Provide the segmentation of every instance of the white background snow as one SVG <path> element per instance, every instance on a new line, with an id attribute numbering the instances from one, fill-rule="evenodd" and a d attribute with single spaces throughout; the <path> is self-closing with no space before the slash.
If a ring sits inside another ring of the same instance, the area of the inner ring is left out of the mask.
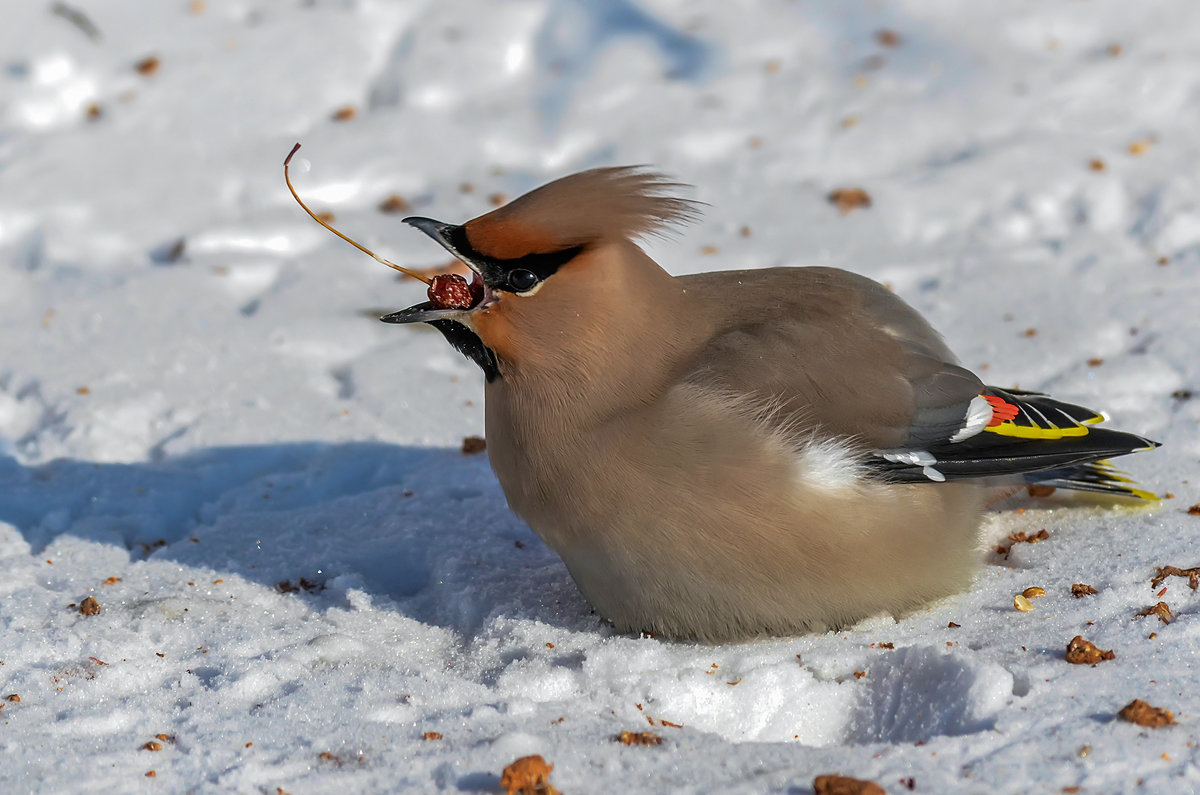
<path id="1" fill-rule="evenodd" d="M 519 755 L 542 753 L 564 792 L 808 792 L 815 774 L 838 772 L 875 780 L 892 792 L 1190 792 L 1200 790 L 1200 595 L 1173 577 L 1158 598 L 1153 567 L 1200 565 L 1198 501 L 1200 352 L 1200 6 L 1192 2 L 686 2 L 682 0 L 399 2 L 379 0 L 77 0 L 77 19 L 50 3 L 5 0 L 0 28 L 0 697 L 0 770 L 0 792 L 497 792 L 500 770 Z M 1150 489 L 1175 495 L 1151 511 L 1063 498 L 1019 501 L 991 514 L 974 589 L 897 621 L 883 616 L 842 632 L 710 647 L 618 635 L 592 614 L 559 561 L 508 509 L 483 455 L 461 454 L 462 437 L 482 433 L 482 375 L 430 329 L 380 325 L 373 317 L 420 301 L 424 290 L 353 250 L 304 217 L 282 185 L 281 160 L 296 140 L 305 144 L 292 171 L 299 191 L 348 233 L 401 263 L 435 267 L 445 254 L 377 205 L 397 193 L 419 214 L 460 222 L 558 175 L 598 165 L 648 163 L 696 186 L 705 221 L 650 251 L 672 272 L 812 263 L 844 267 L 886 282 L 929 317 L 967 364 L 996 385 L 1043 389 L 1108 410 L 1117 426 L 1165 441 L 1165 448 L 1121 462 Z M 1133 697 L 1173 710 L 1179 725 L 1152 731 L 1114 718 Z M 1117 657 L 1096 667 L 1067 665 L 1062 651 L 1080 633 Z M 843 216 L 825 198 L 839 187 L 863 187 L 874 204 Z M 1015 546 L 1007 560 L 989 550 L 1011 533 L 1045 530 L 1049 540 Z M 631 749 L 612 740 L 621 729 L 657 731 L 665 745 Z M 1034 584 L 1047 590 L 1031 613 L 1014 611 L 1013 595 Z M 1162 598 L 1178 619 L 1133 616 Z M 91 618 L 70 607 L 90 595 L 104 608 Z M 160 752 L 141 750 L 157 733 L 171 736 Z M 1075 582 L 1096 586 L 1097 596 L 1072 598 Z"/>

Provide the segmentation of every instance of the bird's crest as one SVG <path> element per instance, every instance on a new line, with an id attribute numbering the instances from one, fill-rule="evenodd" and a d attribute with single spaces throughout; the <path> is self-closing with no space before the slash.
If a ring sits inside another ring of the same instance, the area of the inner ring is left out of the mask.
<path id="1" fill-rule="evenodd" d="M 609 167 L 589 170 L 564 177 L 525 194 L 506 205 L 467 223 L 465 227 L 471 246 L 477 251 L 498 259 L 512 259 L 535 253 L 549 252 L 606 240 L 634 239 L 663 234 L 668 227 L 689 222 L 699 216 L 699 203 L 672 194 L 684 185 L 670 181 L 663 175 L 636 167 Z"/>

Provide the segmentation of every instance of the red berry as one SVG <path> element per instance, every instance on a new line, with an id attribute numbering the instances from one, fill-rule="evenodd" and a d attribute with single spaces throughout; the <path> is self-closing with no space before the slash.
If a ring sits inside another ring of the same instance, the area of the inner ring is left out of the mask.
<path id="1" fill-rule="evenodd" d="M 430 301 L 438 308 L 469 309 L 475 302 L 473 291 L 464 278 L 456 274 L 441 274 L 434 277 L 428 289 L 427 295 Z"/>

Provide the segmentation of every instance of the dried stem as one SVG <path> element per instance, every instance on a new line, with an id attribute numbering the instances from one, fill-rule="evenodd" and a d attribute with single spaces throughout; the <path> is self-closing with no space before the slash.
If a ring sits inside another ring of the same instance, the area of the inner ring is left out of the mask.
<path id="1" fill-rule="evenodd" d="M 403 267 L 384 259 L 331 226 L 320 218 L 303 202 L 290 182 L 289 167 L 291 159 L 301 146 L 298 142 L 289 153 L 284 162 L 284 170 L 285 182 L 289 190 L 296 201 L 315 221 L 338 237 L 352 245 L 381 263 L 400 272 L 417 279 L 428 285 L 432 283 L 431 279 L 413 270 Z"/>

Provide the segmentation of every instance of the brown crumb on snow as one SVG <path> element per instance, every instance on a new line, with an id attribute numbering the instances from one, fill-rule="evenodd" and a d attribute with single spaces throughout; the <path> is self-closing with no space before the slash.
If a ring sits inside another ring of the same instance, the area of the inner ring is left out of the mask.
<path id="1" fill-rule="evenodd" d="M 102 609 L 100 603 L 93 597 L 84 597 L 79 606 L 79 612 L 85 616 L 93 616 L 99 614 Z"/>
<path id="2" fill-rule="evenodd" d="M 555 766 L 547 763 L 541 755 L 531 755 L 516 760 L 503 769 L 500 784 L 508 795 L 558 795 L 559 791 L 550 784 L 549 777 Z"/>
<path id="3" fill-rule="evenodd" d="M 1066 650 L 1066 661 L 1073 664 L 1084 664 L 1093 665 L 1103 661 L 1115 659 L 1115 653 L 1111 650 L 1104 650 L 1100 649 L 1090 642 L 1077 635 L 1069 643 Z"/>
<path id="4" fill-rule="evenodd" d="M 1155 707 L 1141 700 L 1135 699 L 1119 711 L 1118 718 L 1148 728 L 1160 728 L 1164 726 L 1172 725 L 1176 722 L 1173 713 L 1167 709 Z"/>
<path id="5" fill-rule="evenodd" d="M 881 29 L 875 33 L 875 39 L 881 45 L 887 47 L 894 47 L 899 46 L 902 42 L 901 36 L 896 32 L 889 29 Z"/>
<path id="6" fill-rule="evenodd" d="M 872 200 L 869 194 L 863 189 L 856 187 L 852 188 L 840 188 L 832 191 L 827 195 L 827 200 L 836 206 L 842 215 L 847 215 L 858 208 L 868 208 L 872 206 Z"/>
<path id="7" fill-rule="evenodd" d="M 1093 586 L 1082 583 L 1076 583 L 1071 586 L 1071 594 L 1076 598 L 1081 598 L 1085 596 L 1098 594 L 1097 590 Z"/>
<path id="8" fill-rule="evenodd" d="M 616 737 L 616 741 L 627 746 L 654 746 L 661 745 L 663 740 L 660 736 L 652 732 L 633 732 L 624 730 Z"/>
<path id="9" fill-rule="evenodd" d="M 1128 146 L 1128 153 L 1132 156 L 1137 157 L 1146 154 L 1152 147 L 1155 143 L 1155 139 L 1151 137 L 1147 137 L 1133 142 Z"/>
<path id="10" fill-rule="evenodd" d="M 335 121 L 346 122 L 354 119 L 358 114 L 357 110 L 353 105 L 348 105 L 340 108 L 331 115 L 331 119 Z"/>
<path id="11" fill-rule="evenodd" d="M 461 450 L 464 455 L 471 455 L 483 452 L 486 448 L 486 441 L 483 437 L 472 435 L 463 438 Z"/>
<path id="12" fill-rule="evenodd" d="M 1187 514 L 1193 516 L 1200 516 L 1200 502 L 1191 506 L 1187 510 Z"/>
<path id="13" fill-rule="evenodd" d="M 148 77 L 158 72 L 161 65 L 160 59 L 156 55 L 152 55 L 139 60 L 135 65 L 135 69 L 140 75 Z"/>
<path id="14" fill-rule="evenodd" d="M 1022 531 L 1008 536 L 1008 546 L 1003 545 L 998 545 L 996 549 L 996 553 L 1002 555 L 1007 559 L 1013 546 L 1018 543 L 1036 543 L 1049 539 L 1050 535 L 1047 530 L 1043 528 L 1036 534 L 1030 535 Z"/>
<path id="15" fill-rule="evenodd" d="M 1188 587 L 1195 591 L 1200 587 L 1200 566 L 1184 569 L 1173 566 L 1165 566 L 1163 567 L 1156 567 L 1157 574 L 1151 581 L 1151 588 L 1157 588 L 1168 576 L 1173 576 L 1188 577 Z"/>
<path id="16" fill-rule="evenodd" d="M 380 212 L 392 214 L 405 213 L 411 211 L 411 206 L 407 200 L 397 194 L 391 194 L 377 206 Z"/>
<path id="17" fill-rule="evenodd" d="M 1160 601 L 1154 605 L 1146 608 L 1138 612 L 1135 617 L 1157 616 L 1163 624 L 1170 624 L 1174 616 L 1166 602 Z"/>
<path id="18" fill-rule="evenodd" d="M 323 591 L 326 587 L 324 582 L 317 582 L 309 580 L 305 577 L 301 577 L 294 583 L 289 580 L 279 581 L 274 587 L 277 592 L 282 593 L 294 593 L 302 590 L 308 593 L 312 593 Z"/>
<path id="19" fill-rule="evenodd" d="M 839 775 L 819 775 L 814 779 L 813 784 L 814 795 L 886 795 L 886 791 L 879 785 L 869 780 L 861 780 Z"/>
<path id="20" fill-rule="evenodd" d="M 435 731 L 427 731 L 423 733 L 423 739 L 427 741 L 435 741 L 443 739 L 443 734 L 439 732 Z"/>

